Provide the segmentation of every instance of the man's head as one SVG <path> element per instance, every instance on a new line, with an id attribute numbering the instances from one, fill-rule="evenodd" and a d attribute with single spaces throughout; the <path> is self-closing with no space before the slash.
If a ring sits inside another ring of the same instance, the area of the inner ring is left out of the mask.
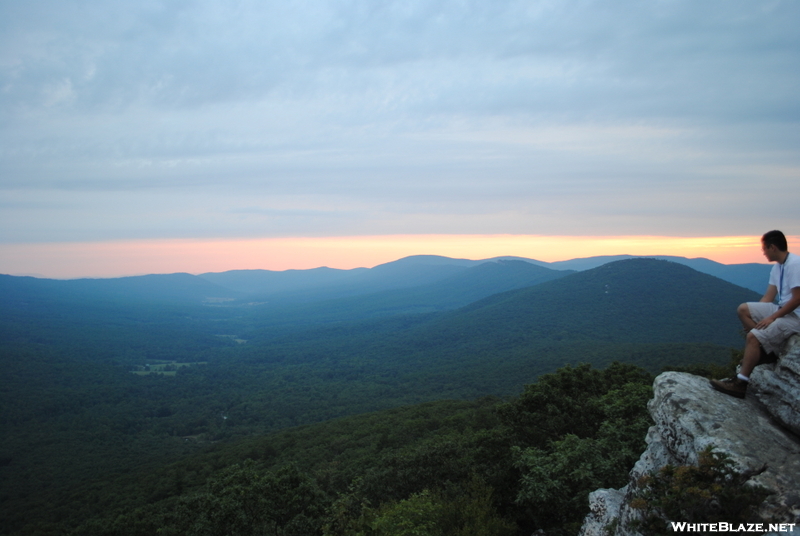
<path id="1" fill-rule="evenodd" d="M 765 233 L 762 237 L 762 251 L 769 261 L 773 262 L 783 259 L 788 249 L 787 241 L 785 235 L 780 231 L 775 230 Z"/>

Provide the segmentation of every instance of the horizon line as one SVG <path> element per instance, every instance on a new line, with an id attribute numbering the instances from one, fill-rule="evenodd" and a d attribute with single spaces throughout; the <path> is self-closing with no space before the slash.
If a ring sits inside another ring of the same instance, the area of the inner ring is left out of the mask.
<path id="1" fill-rule="evenodd" d="M 23 274 L 53 279 L 107 278 L 173 273 L 197 274 L 237 270 L 260 269 L 275 271 L 302 270 L 324 267 L 339 269 L 368 268 L 416 255 L 435 255 L 457 259 L 484 260 L 500 257 L 516 257 L 548 263 L 602 256 L 665 257 L 703 258 L 724 264 L 765 263 L 760 248 L 760 236 L 721 236 L 691 237 L 646 235 L 578 236 L 502 234 L 442 234 L 408 235 L 384 235 L 321 237 L 136 239 L 101 241 L 0 244 L 0 273 Z M 800 249 L 800 236 L 786 236 L 791 248 Z"/>

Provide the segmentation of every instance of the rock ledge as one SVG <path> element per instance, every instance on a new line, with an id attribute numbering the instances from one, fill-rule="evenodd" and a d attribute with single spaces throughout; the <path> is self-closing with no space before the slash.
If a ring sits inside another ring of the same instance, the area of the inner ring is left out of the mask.
<path id="1" fill-rule="evenodd" d="M 630 473 L 629 484 L 621 489 L 599 489 L 589 495 L 591 511 L 585 520 L 579 536 L 633 536 L 637 534 L 626 527 L 637 515 L 637 511 L 628 506 L 640 477 L 667 465 L 697 464 L 699 451 L 710 445 L 730 456 L 739 470 L 756 471 L 766 465 L 766 470 L 751 480 L 774 492 L 762 505 L 761 515 L 774 523 L 800 523 L 800 438 L 795 434 L 800 434 L 800 335 L 795 335 L 786 343 L 777 364 L 759 366 L 753 374 L 747 398 L 743 400 L 728 396 L 713 390 L 704 378 L 685 373 L 669 372 L 659 375 L 654 382 L 654 397 L 647 405 L 655 423 L 648 432 L 646 440 L 648 447 Z M 615 521 L 615 528 L 612 533 L 605 529 Z M 800 527 L 795 527 L 794 531 L 800 535 Z"/>

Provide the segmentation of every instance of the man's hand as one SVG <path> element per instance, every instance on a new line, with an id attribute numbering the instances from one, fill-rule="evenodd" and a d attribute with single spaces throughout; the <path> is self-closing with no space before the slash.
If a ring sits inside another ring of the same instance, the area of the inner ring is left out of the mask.
<path id="1" fill-rule="evenodd" d="M 771 316 L 763 319 L 759 322 L 756 324 L 754 329 L 764 329 L 771 325 L 775 320 L 776 319 Z"/>
<path id="2" fill-rule="evenodd" d="M 787 302 L 777 311 L 772 315 L 763 319 L 755 325 L 754 329 L 764 329 L 773 323 L 778 318 L 791 313 L 800 306 L 800 287 L 795 287 L 791 289 L 792 293 L 792 298 Z M 775 288 L 774 286 L 770 285 L 767 293 L 765 297 L 769 294 L 771 290 Z"/>

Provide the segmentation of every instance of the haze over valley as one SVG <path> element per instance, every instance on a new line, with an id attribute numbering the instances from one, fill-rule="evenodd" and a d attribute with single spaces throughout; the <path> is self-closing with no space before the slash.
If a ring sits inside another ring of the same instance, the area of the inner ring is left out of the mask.
<path id="1" fill-rule="evenodd" d="M 171 274 L 112 279 L 52 280 L 0 275 L 0 323 L 5 383 L 1 416 L 5 431 L 1 442 L 3 512 L 13 530 L 61 530 L 131 508 L 160 508 L 199 489 L 216 470 L 192 477 L 179 489 L 161 489 L 153 499 L 132 491 L 125 475 L 159 475 L 174 463 L 193 464 L 196 457 L 219 451 L 235 465 L 237 445 L 290 428 L 437 401 L 458 400 L 488 408 L 498 400 L 514 399 L 526 385 L 564 366 L 587 364 L 600 370 L 620 361 L 648 375 L 670 366 L 725 366 L 741 341 L 734 315 L 737 304 L 760 297 L 756 292 L 725 280 L 764 281 L 768 264 L 726 266 L 701 259 L 585 258 L 554 265 L 512 257 L 477 261 L 418 255 L 366 270 L 238 271 L 197 275 Z M 84 502 L 91 489 L 103 489 L 111 502 L 101 508 Z M 292 447 L 263 458 L 271 464 L 292 459 Z"/>

